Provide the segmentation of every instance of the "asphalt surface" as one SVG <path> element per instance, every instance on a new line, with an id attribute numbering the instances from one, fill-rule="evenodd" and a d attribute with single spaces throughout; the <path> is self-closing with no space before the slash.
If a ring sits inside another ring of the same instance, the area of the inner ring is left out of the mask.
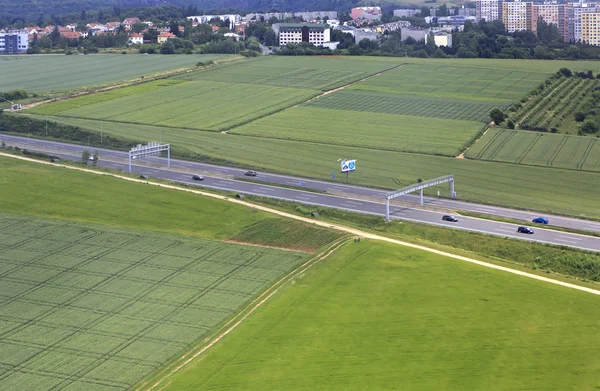
<path id="1" fill-rule="evenodd" d="M 242 169 L 172 159 L 171 169 L 166 169 L 166 158 L 152 157 L 140 162 L 134 162 L 133 169 L 135 173 L 203 187 L 288 200 L 310 205 L 316 205 L 381 216 L 385 216 L 385 208 L 383 196 L 387 191 L 282 175 L 258 172 L 258 176 L 249 179 L 271 183 L 275 186 L 232 179 L 244 176 L 246 170 Z M 462 216 L 458 216 L 460 222 L 454 223 L 440 220 L 444 210 L 463 210 L 515 219 L 520 219 L 529 222 L 537 213 L 476 204 L 453 200 L 425 197 L 425 208 L 432 207 L 439 210 L 431 210 L 391 205 L 390 212 L 392 218 L 485 233 L 494 235 L 565 246 L 600 252 L 600 238 L 596 237 L 545 229 L 534 224 L 522 224 L 532 227 L 536 233 L 532 235 L 518 233 L 516 224 L 499 222 Z M 28 149 L 48 152 L 66 159 L 76 160 L 80 159 L 84 146 L 0 134 L 0 140 L 10 145 L 17 145 Z M 92 148 L 100 155 L 99 166 L 127 171 L 127 152 Z M 545 215 L 553 225 L 587 231 L 600 232 L 600 223 L 557 216 Z M 303 190 L 278 187 L 277 185 L 293 186 L 331 193 L 343 193 L 343 196 Z M 204 180 L 196 181 L 191 178 L 194 172 L 204 176 Z M 403 199 L 410 202 L 418 202 L 418 196 L 408 196 Z"/>

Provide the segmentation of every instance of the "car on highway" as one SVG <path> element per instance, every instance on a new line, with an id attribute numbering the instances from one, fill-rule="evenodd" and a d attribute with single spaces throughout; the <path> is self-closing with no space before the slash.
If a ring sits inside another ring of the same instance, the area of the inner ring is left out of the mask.
<path id="1" fill-rule="evenodd" d="M 532 220 L 533 223 L 543 224 L 547 224 L 549 223 L 549 219 L 542 217 L 537 217 Z"/>
<path id="2" fill-rule="evenodd" d="M 255 171 L 249 170 L 251 171 L 246 171 L 245 174 L 245 176 L 253 176 L 253 177 L 257 176 L 257 175 L 256 171 Z"/>
<path id="3" fill-rule="evenodd" d="M 199 175 L 193 175 L 193 180 L 204 180 L 203 176 Z"/>
<path id="4" fill-rule="evenodd" d="M 534 230 L 528 227 L 527 227 L 522 226 L 518 227 L 517 231 L 520 233 L 530 234 L 534 234 Z"/>
<path id="5" fill-rule="evenodd" d="M 455 216 L 451 215 L 444 215 L 442 218 L 442 220 L 452 222 L 458 222 L 458 220 Z"/>

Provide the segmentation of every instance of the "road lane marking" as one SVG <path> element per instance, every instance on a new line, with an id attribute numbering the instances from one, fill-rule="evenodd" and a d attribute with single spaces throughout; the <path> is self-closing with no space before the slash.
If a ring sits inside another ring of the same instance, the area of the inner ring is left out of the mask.
<path id="1" fill-rule="evenodd" d="M 576 241 L 572 241 L 570 240 L 557 238 L 556 240 L 555 238 L 556 241 L 561 242 L 572 244 L 577 244 L 577 242 Z"/>
<path id="2" fill-rule="evenodd" d="M 580 241 L 584 239 L 581 238 L 574 237 L 568 236 L 570 237 L 564 236 L 560 236 L 561 239 L 570 240 L 576 241 Z M 560 240 L 560 239 L 556 239 L 559 240 Z"/>

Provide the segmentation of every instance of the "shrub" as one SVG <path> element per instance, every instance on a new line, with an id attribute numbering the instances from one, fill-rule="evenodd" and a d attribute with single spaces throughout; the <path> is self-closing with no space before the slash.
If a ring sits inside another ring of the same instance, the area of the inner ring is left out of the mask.
<path id="1" fill-rule="evenodd" d="M 575 121 L 579 122 L 583 122 L 585 120 L 586 116 L 586 114 L 582 112 L 579 111 L 574 113 L 574 117 Z"/>
<path id="2" fill-rule="evenodd" d="M 598 125 L 595 121 L 591 119 L 587 119 L 582 125 L 580 129 L 583 133 L 589 134 L 594 133 L 598 131 Z"/>
<path id="3" fill-rule="evenodd" d="M 515 127 L 515 125 L 513 121 L 512 120 L 508 120 L 507 123 L 507 127 L 510 129 L 514 129 Z"/>

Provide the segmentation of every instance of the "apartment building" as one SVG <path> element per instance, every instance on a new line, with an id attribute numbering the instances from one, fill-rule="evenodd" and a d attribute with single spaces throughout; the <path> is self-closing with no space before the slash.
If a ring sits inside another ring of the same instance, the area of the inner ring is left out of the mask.
<path id="1" fill-rule="evenodd" d="M 330 41 L 330 30 L 328 24 L 306 23 L 282 23 L 272 25 L 274 32 L 278 35 L 279 45 L 283 46 L 289 43 L 294 43 L 309 42 L 316 46 L 322 46 Z"/>
<path id="2" fill-rule="evenodd" d="M 529 30 L 535 32 L 537 29 L 537 21 L 534 20 L 533 2 L 513 1 L 515 2 L 502 2 L 502 21 L 508 33 L 523 30 Z"/>
<path id="3" fill-rule="evenodd" d="M 600 12 L 583 12 L 581 16 L 581 41 L 590 45 L 600 46 Z"/>
<path id="4" fill-rule="evenodd" d="M 567 40 L 567 21 L 566 4 L 562 4 L 546 2 L 542 4 L 534 4 L 533 9 L 533 20 L 536 27 L 539 19 L 543 20 L 547 23 L 556 25 L 563 39 Z"/>
<path id="5" fill-rule="evenodd" d="M 597 3 L 566 3 L 566 24 L 567 22 L 566 31 L 567 31 L 566 40 L 570 42 L 582 42 L 582 15 L 585 13 L 592 13 L 600 11 L 600 5 Z"/>
<path id="6" fill-rule="evenodd" d="M 503 0 L 476 0 L 476 19 L 478 22 L 482 20 L 489 21 L 502 20 L 502 6 Z"/>
<path id="7" fill-rule="evenodd" d="M 0 30 L 0 54 L 13 54 L 26 53 L 29 46 L 29 35 L 27 30 L 9 30 L 5 32 L 2 30 Z"/>

